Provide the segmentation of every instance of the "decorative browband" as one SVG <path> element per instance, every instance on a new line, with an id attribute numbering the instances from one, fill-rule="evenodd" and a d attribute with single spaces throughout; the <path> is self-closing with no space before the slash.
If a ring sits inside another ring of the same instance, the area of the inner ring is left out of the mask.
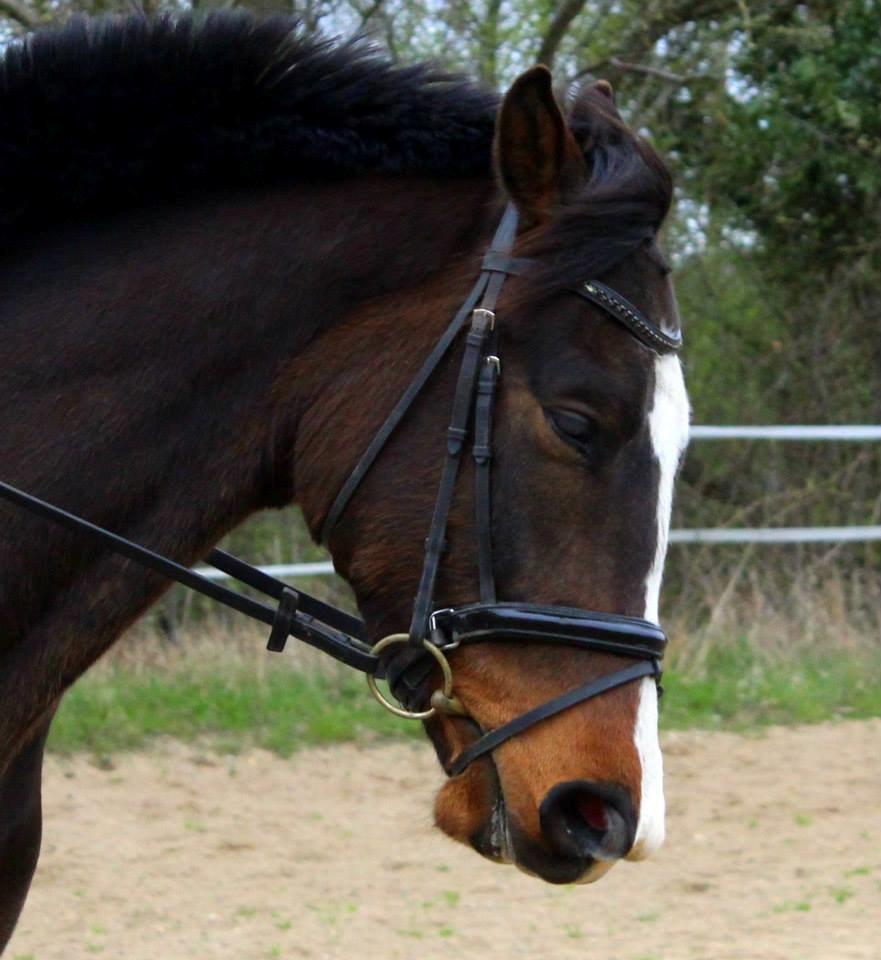
<path id="1" fill-rule="evenodd" d="M 588 280 L 566 289 L 595 304 L 623 325 L 638 339 L 656 352 L 664 353 L 679 350 L 682 345 L 681 331 L 670 335 L 648 319 L 637 307 L 606 285 L 596 280 Z M 482 263 L 482 269 L 511 275 L 526 276 L 537 264 L 533 259 L 514 257 L 491 250 L 485 256 Z"/>
<path id="2" fill-rule="evenodd" d="M 682 345 L 682 336 L 680 330 L 673 334 L 668 334 L 646 318 L 637 307 L 622 297 L 613 290 L 597 280 L 590 280 L 570 288 L 575 293 L 599 306 L 625 326 L 638 338 L 654 349 L 662 352 L 677 351 Z"/>

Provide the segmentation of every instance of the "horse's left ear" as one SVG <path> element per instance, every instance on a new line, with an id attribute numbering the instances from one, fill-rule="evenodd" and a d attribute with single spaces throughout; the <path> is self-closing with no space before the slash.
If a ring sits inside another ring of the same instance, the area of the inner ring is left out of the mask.
<path id="1" fill-rule="evenodd" d="M 499 176 L 511 199 L 527 222 L 535 222 L 542 219 L 584 180 L 586 172 L 584 157 L 565 120 L 554 96 L 550 71 L 545 66 L 536 66 L 519 76 L 504 98 L 496 125 L 495 158 Z"/>
<path id="2" fill-rule="evenodd" d="M 589 89 L 605 97 L 614 108 L 615 106 L 615 99 L 613 87 L 610 82 L 604 79 L 601 79 L 594 82 Z"/>

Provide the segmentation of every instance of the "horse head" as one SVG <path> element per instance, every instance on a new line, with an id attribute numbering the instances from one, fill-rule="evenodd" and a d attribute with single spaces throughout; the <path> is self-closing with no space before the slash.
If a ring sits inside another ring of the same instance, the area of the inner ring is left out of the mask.
<path id="1" fill-rule="evenodd" d="M 656 620 L 674 478 L 688 436 L 688 402 L 677 357 L 654 350 L 600 305 L 570 291 L 596 276 L 666 337 L 678 336 L 679 320 L 668 268 L 655 240 L 672 196 L 669 174 L 656 154 L 623 125 L 607 83 L 583 88 L 564 116 L 545 68 L 534 68 L 515 81 L 498 113 L 493 150 L 502 200 L 486 218 L 495 221 L 503 204 L 513 204 L 520 217 L 514 252 L 529 269 L 512 270 L 496 304 L 495 345 L 501 368 L 495 409 L 491 493 L 492 574 L 500 598 Z M 449 652 L 458 710 L 436 711 L 425 726 L 449 777 L 437 797 L 434 816 L 440 829 L 494 860 L 507 861 L 553 882 L 594 881 L 618 859 L 647 857 L 664 838 L 664 805 L 656 681 L 647 676 L 574 706 L 534 726 L 458 772 L 454 761 L 483 731 L 494 730 L 572 688 L 620 669 L 630 661 L 620 655 L 540 642 L 513 644 L 491 639 Z M 444 433 L 456 384 L 456 363 L 443 363 L 374 461 L 329 534 L 336 567 L 351 581 L 374 639 L 407 629 L 445 450 Z M 317 532 L 333 508 L 334 494 L 370 437 L 363 435 L 362 396 L 355 390 L 334 400 L 332 428 L 325 416 L 306 416 L 300 424 L 306 517 Z M 474 463 L 466 457 L 452 499 L 434 595 L 435 607 L 454 607 L 477 599 L 479 521 L 475 521 Z M 382 307 L 395 316 L 384 335 L 399 342 L 394 362 L 375 376 L 388 382 L 386 407 L 422 350 L 420 333 L 451 308 L 474 261 L 468 259 L 447 276 L 433 277 L 419 293 Z M 439 675 L 431 676 L 426 691 L 439 686 Z"/>

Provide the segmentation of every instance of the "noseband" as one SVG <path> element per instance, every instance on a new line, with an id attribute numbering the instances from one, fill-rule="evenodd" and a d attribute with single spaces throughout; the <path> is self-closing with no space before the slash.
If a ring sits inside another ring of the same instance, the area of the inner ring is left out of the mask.
<path id="1" fill-rule="evenodd" d="M 639 661 L 565 693 L 483 735 L 450 762 L 448 773 L 459 775 L 470 763 L 526 729 L 581 702 L 645 676 L 653 676 L 659 684 L 666 636 L 657 625 L 644 619 L 563 607 L 497 601 L 492 559 L 491 462 L 494 400 L 501 371 L 495 307 L 507 275 L 525 275 L 534 265 L 531 260 L 510 256 L 518 226 L 516 208 L 508 205 L 483 262 L 480 275 L 464 303 L 340 489 L 323 523 L 321 538 L 325 544 L 362 480 L 444 356 L 466 325 L 468 329 L 446 437 L 446 452 L 408 633 L 388 636 L 372 649 L 375 654 L 385 653 L 384 671 L 392 692 L 404 710 L 386 700 L 368 676 L 371 689 L 383 705 L 402 717 L 427 718 L 438 710 L 456 715 L 469 716 L 461 702 L 451 696 L 452 676 L 444 655 L 458 646 L 486 640 L 544 642 L 619 655 Z M 435 583 L 446 541 L 447 524 L 460 464 L 470 434 L 475 471 L 475 519 L 478 543 L 479 603 L 434 610 Z M 567 289 L 599 306 L 654 352 L 669 352 L 681 347 L 681 334 L 670 335 L 648 320 L 637 308 L 614 290 L 593 279 Z M 437 661 L 442 665 L 445 687 L 428 698 L 425 691 Z"/>
<path id="2" fill-rule="evenodd" d="M 426 718 L 438 711 L 468 717 L 467 709 L 454 696 L 453 675 L 446 655 L 457 647 L 488 640 L 555 644 L 612 654 L 638 661 L 565 693 L 484 734 L 451 761 L 447 772 L 453 777 L 510 738 L 575 705 L 640 678 L 652 675 L 659 683 L 666 638 L 659 626 L 644 619 L 558 606 L 498 601 L 493 572 L 491 522 L 491 475 L 493 408 L 501 368 L 495 307 L 506 277 L 528 273 L 533 261 L 510 256 L 518 226 L 516 210 L 510 205 L 503 215 L 474 287 L 336 496 L 322 527 L 322 541 L 326 542 L 359 485 L 428 380 L 464 329 L 468 327 L 446 440 L 446 452 L 408 634 L 393 634 L 371 647 L 362 620 L 295 589 L 224 551 L 212 550 L 206 560 L 231 577 L 276 602 L 272 605 L 229 589 L 168 558 L 0 480 L 0 497 L 271 627 L 268 649 L 281 652 L 291 635 L 366 674 L 371 689 L 383 705 L 401 717 Z M 475 469 L 475 515 L 478 538 L 479 602 L 434 610 L 434 593 L 458 471 L 470 435 Z M 616 291 L 593 279 L 567 289 L 601 308 L 656 354 L 680 348 L 682 336 L 662 331 Z M 375 686 L 377 677 L 385 677 L 402 708 L 388 701 Z M 443 689 L 427 692 L 438 665 L 443 676 Z"/>

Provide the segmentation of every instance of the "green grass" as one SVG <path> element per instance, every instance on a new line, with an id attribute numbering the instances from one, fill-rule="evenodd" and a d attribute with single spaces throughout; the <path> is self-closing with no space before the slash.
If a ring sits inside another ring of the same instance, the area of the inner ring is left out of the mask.
<path id="1" fill-rule="evenodd" d="M 258 669 L 256 659 L 227 661 L 220 646 L 211 668 L 184 660 L 151 669 L 124 664 L 104 666 L 83 678 L 67 695 L 53 725 L 48 746 L 56 752 L 90 751 L 99 755 L 143 747 L 156 736 L 188 741 L 206 737 L 217 749 L 234 752 L 253 745 L 286 755 L 302 746 L 375 738 L 419 736 L 421 725 L 392 717 L 372 700 L 360 676 L 347 674 L 335 677 L 293 669 L 289 661 Z M 766 662 L 744 646 L 735 646 L 710 652 L 699 673 L 677 671 L 675 665 L 665 673 L 661 725 L 668 728 L 750 729 L 770 724 L 811 723 L 836 718 L 881 716 L 881 651 L 793 658 L 791 662 Z"/>
<path id="2" fill-rule="evenodd" d="M 207 737 L 213 738 L 220 749 L 233 752 L 248 746 L 259 746 L 286 756 L 301 746 L 355 740 L 370 736 L 403 736 L 420 732 L 417 725 L 396 720 L 373 701 L 359 677 L 351 676 L 340 681 L 291 671 L 272 671 L 261 677 L 238 668 L 218 673 L 158 672 L 150 674 L 115 668 L 84 677 L 67 695 L 52 726 L 48 749 L 65 753 L 87 750 L 100 754 L 145 746 L 152 737 L 164 736 L 186 741 Z"/>
<path id="3" fill-rule="evenodd" d="M 743 644 L 736 643 L 726 647 L 716 647 L 709 655 L 699 674 L 680 673 L 674 668 L 665 674 L 664 683 L 666 693 L 662 703 L 662 725 L 671 728 L 693 727 L 740 730 L 774 724 L 815 723 L 843 717 L 862 718 L 881 716 L 881 651 L 864 649 L 857 652 L 841 650 L 830 654 L 802 653 L 789 659 L 767 658 Z"/>

